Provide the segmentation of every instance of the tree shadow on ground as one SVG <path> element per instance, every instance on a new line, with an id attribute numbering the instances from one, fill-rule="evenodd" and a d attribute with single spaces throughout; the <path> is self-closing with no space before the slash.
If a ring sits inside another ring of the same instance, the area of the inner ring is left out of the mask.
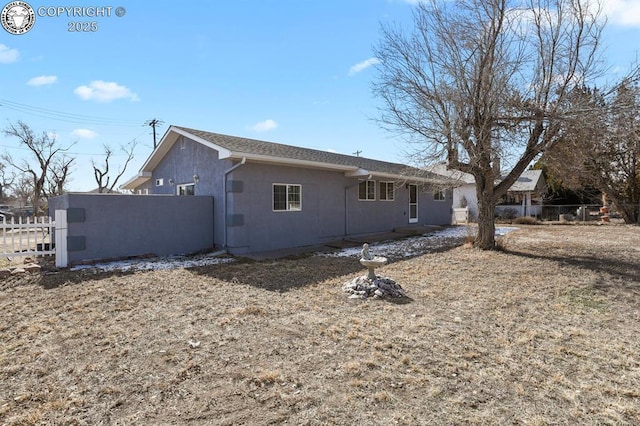
<path id="1" fill-rule="evenodd" d="M 622 289 L 640 293 L 640 261 L 615 258 L 600 254 L 598 256 L 592 255 L 572 255 L 570 256 L 551 253 L 545 254 L 534 253 L 510 249 L 506 249 L 505 253 L 526 258 L 533 259 L 552 261 L 556 262 L 563 266 L 569 266 L 607 275 L 614 279 L 600 281 L 595 287 L 602 290 L 624 286 Z"/>
<path id="2" fill-rule="evenodd" d="M 68 285 L 86 284 L 92 281 L 98 281 L 112 277 L 120 277 L 133 274 L 133 271 L 118 271 L 98 272 L 72 271 L 63 269 L 61 270 L 49 270 L 38 273 L 29 273 L 21 275 L 9 277 L 0 281 L 0 291 L 10 288 L 27 285 L 37 285 L 46 290 L 54 289 Z"/>
<path id="3" fill-rule="evenodd" d="M 327 281 L 340 279 L 346 283 L 358 275 L 366 275 L 367 271 L 359 262 L 359 256 L 337 257 L 321 256 L 317 252 L 303 255 L 269 260 L 256 261 L 241 257 L 237 262 L 193 268 L 192 271 L 197 274 L 204 275 L 223 281 L 241 284 L 259 288 L 270 291 L 283 292 L 318 284 Z M 433 250 L 426 250 L 425 253 L 399 258 L 389 258 L 387 265 L 406 260 L 423 254 L 448 251 L 462 244 L 456 243 L 446 247 L 439 247 Z M 384 299 L 397 303 L 409 303 L 412 299 L 398 300 Z"/>
<path id="4" fill-rule="evenodd" d="M 335 258 L 311 255 L 303 257 L 258 261 L 244 259 L 231 263 L 193 268 L 192 272 L 214 278 L 222 281 L 240 284 L 277 292 L 284 292 L 317 284 L 344 276 L 350 276 L 367 271 L 360 264 L 357 259 L 349 258 Z"/>

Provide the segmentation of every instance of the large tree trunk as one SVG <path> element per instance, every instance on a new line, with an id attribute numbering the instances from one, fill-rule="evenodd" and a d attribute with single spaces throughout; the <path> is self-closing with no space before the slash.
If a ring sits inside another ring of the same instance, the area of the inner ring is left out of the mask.
<path id="1" fill-rule="evenodd" d="M 485 250 L 490 250 L 495 249 L 495 225 L 494 220 L 495 202 L 493 194 L 493 182 L 488 180 L 483 175 L 476 178 L 476 188 L 478 204 L 478 232 L 474 244 L 475 247 Z"/>

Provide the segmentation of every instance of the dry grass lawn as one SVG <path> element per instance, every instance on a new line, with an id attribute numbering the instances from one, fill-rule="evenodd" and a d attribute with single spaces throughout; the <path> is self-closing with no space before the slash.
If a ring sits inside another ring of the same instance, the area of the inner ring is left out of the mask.
<path id="1" fill-rule="evenodd" d="M 178 270 L 125 273 L 60 272 L 0 280 L 0 424 L 215 424 L 220 425 L 413 424 L 640 424 L 640 226 L 526 226 L 502 237 L 503 252 L 484 252 L 462 247 L 393 262 L 377 271 L 400 283 L 411 298 L 398 301 L 348 299 L 341 289 L 342 284 L 366 272 L 354 258 L 328 258 L 317 256 L 262 262 L 240 261 L 230 264 Z"/>

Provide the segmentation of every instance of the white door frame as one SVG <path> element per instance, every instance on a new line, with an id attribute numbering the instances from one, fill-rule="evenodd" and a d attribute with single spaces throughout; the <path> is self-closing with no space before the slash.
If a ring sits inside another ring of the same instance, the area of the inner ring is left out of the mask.
<path id="1" fill-rule="evenodd" d="M 408 184 L 409 194 L 409 223 L 418 223 L 418 189 L 417 185 L 413 184 Z"/>

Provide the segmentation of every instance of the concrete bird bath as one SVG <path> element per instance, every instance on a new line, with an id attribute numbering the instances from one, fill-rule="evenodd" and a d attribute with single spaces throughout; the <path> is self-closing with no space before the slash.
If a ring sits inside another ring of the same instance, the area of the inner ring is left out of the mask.
<path id="1" fill-rule="evenodd" d="M 367 278 L 370 280 L 376 280 L 375 268 L 385 265 L 387 262 L 387 258 L 378 256 L 374 256 L 369 253 L 369 244 L 365 243 L 362 250 L 362 256 L 359 262 L 368 269 L 368 273 Z"/>

